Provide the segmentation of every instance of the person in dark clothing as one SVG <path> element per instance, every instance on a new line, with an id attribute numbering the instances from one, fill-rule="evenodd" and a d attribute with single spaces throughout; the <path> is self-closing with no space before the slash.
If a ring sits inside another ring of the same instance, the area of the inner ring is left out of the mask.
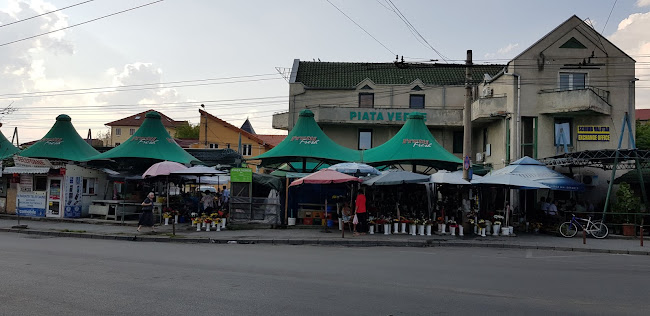
<path id="1" fill-rule="evenodd" d="M 154 227 L 153 210 L 153 206 L 155 194 L 152 192 L 150 192 L 147 197 L 142 203 L 142 212 L 140 215 L 137 231 L 140 232 L 142 226 L 151 227 L 152 232 L 155 232 Z"/>

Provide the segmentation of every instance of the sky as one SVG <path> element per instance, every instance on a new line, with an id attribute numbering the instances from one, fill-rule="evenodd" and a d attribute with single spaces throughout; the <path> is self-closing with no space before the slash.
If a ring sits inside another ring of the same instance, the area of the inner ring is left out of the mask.
<path id="1" fill-rule="evenodd" d="M 20 143 L 41 139 L 54 123 L 57 115 L 68 114 L 79 133 L 85 138 L 91 128 L 93 137 L 108 130 L 106 123 L 150 109 L 158 110 L 176 120 L 187 120 L 195 124 L 199 121 L 199 105 L 203 103 L 208 112 L 239 127 L 248 117 L 258 134 L 283 134 L 287 132 L 272 129 L 272 114 L 288 110 L 289 84 L 280 73 L 291 68 L 294 59 L 340 62 L 392 62 L 398 54 L 407 61 L 420 62 L 434 59 L 463 64 L 466 49 L 472 49 L 475 63 L 505 63 L 574 14 L 590 23 L 600 32 L 637 61 L 637 108 L 650 108 L 650 0 L 557 0 L 535 1 L 507 0 L 479 1 L 357 0 L 259 0 L 237 1 L 205 0 L 116 0 L 32 0 L 10 1 L 0 0 L 0 110 L 1 131 L 11 140 L 16 126 Z"/>

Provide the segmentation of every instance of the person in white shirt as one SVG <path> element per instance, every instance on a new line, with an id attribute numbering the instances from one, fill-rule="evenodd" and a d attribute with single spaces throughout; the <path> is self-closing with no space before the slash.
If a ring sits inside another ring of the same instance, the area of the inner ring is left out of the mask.
<path id="1" fill-rule="evenodd" d="M 548 206 L 547 211 L 546 209 L 546 214 L 553 217 L 557 216 L 558 214 L 557 206 L 555 205 L 555 201 L 551 201 L 551 202 Z"/>
<path id="2" fill-rule="evenodd" d="M 545 197 L 541 197 L 540 200 L 540 210 L 544 212 L 545 213 L 547 212 L 550 205 L 546 202 L 546 198 Z"/>

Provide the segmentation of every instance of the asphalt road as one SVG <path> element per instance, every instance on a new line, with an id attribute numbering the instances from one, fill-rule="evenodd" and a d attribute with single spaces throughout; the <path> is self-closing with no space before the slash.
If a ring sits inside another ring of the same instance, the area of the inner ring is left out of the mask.
<path id="1" fill-rule="evenodd" d="M 178 244 L 41 237 L 0 232 L 0 315 L 180 315 L 197 314 L 230 315 L 513 315 L 583 314 L 596 315 L 648 315 L 650 311 L 650 256 L 640 256 L 478 248 L 364 248 L 350 247 L 193 244 Z"/>

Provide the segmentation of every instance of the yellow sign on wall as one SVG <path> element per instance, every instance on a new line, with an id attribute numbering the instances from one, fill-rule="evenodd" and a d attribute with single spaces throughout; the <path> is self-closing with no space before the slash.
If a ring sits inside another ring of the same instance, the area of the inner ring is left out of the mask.
<path id="1" fill-rule="evenodd" d="M 578 125 L 577 136 L 577 141 L 610 141 L 610 126 L 582 125 Z"/>

